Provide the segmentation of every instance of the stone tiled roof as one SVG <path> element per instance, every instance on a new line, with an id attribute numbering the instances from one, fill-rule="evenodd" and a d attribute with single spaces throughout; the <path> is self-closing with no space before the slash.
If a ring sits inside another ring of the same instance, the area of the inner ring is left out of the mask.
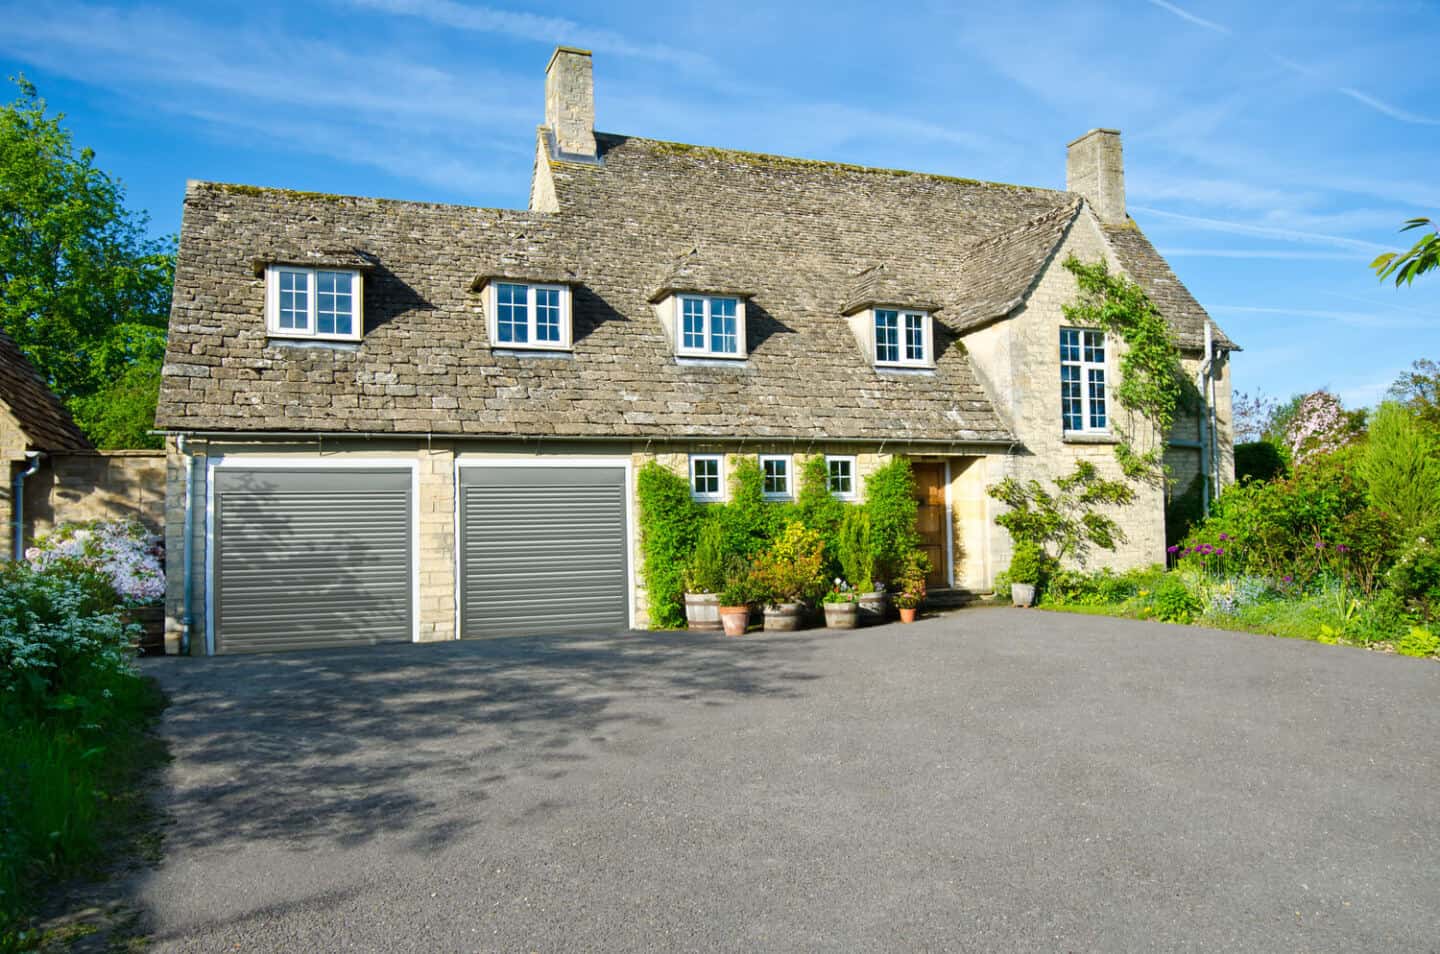
<path id="1" fill-rule="evenodd" d="M 0 404 L 8 408 L 34 450 L 49 451 L 90 449 L 92 445 L 75 424 L 62 403 L 49 388 L 15 342 L 0 330 Z"/>
<path id="2" fill-rule="evenodd" d="M 1213 327 L 1213 339 L 1217 347 L 1235 350 L 1240 348 L 1213 321 L 1199 303 L 1175 275 L 1168 264 L 1140 230 L 1132 222 L 1125 225 L 1107 226 L 1104 231 L 1120 263 L 1135 281 L 1140 285 L 1174 330 L 1182 348 L 1191 350 L 1203 348 L 1204 323 L 1211 319 Z"/>
<path id="3" fill-rule="evenodd" d="M 848 315 L 879 305 L 906 306 L 937 312 L 941 306 L 932 302 L 929 295 L 916 289 L 898 276 L 893 268 L 882 264 L 865 269 L 852 279 L 846 300 L 841 308 L 841 314 Z"/>
<path id="4" fill-rule="evenodd" d="M 1069 228 L 1080 208 L 1080 200 L 1074 200 L 1047 211 L 1016 227 L 971 244 L 963 251 L 960 280 L 966 291 L 965 301 L 954 315 L 946 316 L 949 323 L 963 331 L 969 331 L 1006 316 L 1019 306 Z"/>
<path id="5" fill-rule="evenodd" d="M 945 318 L 982 312 L 1008 300 L 1011 264 L 1029 273 L 1013 280 L 1027 287 L 1039 267 L 1036 248 L 1074 214 L 1075 198 L 1063 192 L 708 149 L 601 134 L 601 163 L 549 162 L 557 213 L 483 209 L 195 183 L 187 191 L 159 425 L 170 429 L 392 432 L 500 436 L 734 437 L 1002 442 L 1010 439 Z M 262 284 L 251 267 L 257 249 L 270 249 L 278 237 L 299 251 L 347 248 L 368 263 L 364 341 L 344 348 L 296 347 L 265 339 Z M 856 276 L 881 261 L 889 279 L 939 310 L 934 374 L 878 372 L 863 357 L 841 312 L 854 297 Z M 488 347 L 479 285 L 488 277 L 574 276 L 573 355 L 529 359 Z M 747 293 L 749 358 L 720 367 L 678 362 L 649 300 L 666 289 Z"/>
<path id="6" fill-rule="evenodd" d="M 747 281 L 730 269 L 711 261 L 697 248 L 693 248 L 673 261 L 670 265 L 663 269 L 658 280 L 647 292 L 646 299 L 654 304 L 675 293 L 699 293 L 724 294 L 747 298 L 751 296 Z"/>

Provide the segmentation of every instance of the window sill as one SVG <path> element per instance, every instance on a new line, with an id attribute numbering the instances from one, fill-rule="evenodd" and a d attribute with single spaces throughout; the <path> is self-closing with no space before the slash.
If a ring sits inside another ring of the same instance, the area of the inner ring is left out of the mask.
<path id="1" fill-rule="evenodd" d="M 1116 445 L 1120 443 L 1119 437 L 1110 432 L 1063 432 L 1063 442 L 1073 444 L 1108 445 Z"/>
<path id="2" fill-rule="evenodd" d="M 325 338 L 307 337 L 295 338 L 280 336 L 268 331 L 264 347 L 278 347 L 348 351 L 358 351 L 361 343 L 358 339 L 348 338 Z"/>
<path id="3" fill-rule="evenodd" d="M 570 349 L 531 347 L 518 348 L 511 346 L 492 346 L 491 353 L 496 356 L 511 357 L 526 359 L 549 359 L 570 360 L 574 358 L 574 352 Z"/>
<path id="4" fill-rule="evenodd" d="M 719 367 L 749 369 L 748 356 L 715 356 L 685 355 L 676 355 L 676 364 L 683 366 L 712 367 Z"/>

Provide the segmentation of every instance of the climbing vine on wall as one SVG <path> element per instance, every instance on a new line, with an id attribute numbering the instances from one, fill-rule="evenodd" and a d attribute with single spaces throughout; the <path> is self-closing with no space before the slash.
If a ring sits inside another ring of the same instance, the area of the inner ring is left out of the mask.
<path id="1" fill-rule="evenodd" d="M 1119 356 L 1119 382 L 1109 390 L 1115 403 L 1146 420 L 1156 431 L 1143 440 L 1144 449 L 1137 449 L 1137 436 L 1112 425 L 1119 440 L 1114 452 L 1124 474 L 1132 480 L 1157 480 L 1163 476 L 1163 447 L 1186 392 L 1186 379 L 1180 363 L 1180 351 L 1172 330 L 1140 287 L 1122 275 L 1111 273 L 1104 259 L 1086 264 L 1071 254 L 1062 265 L 1076 277 L 1081 292 L 1075 302 L 1062 307 L 1067 320 L 1078 325 L 1096 327 L 1126 343 Z"/>

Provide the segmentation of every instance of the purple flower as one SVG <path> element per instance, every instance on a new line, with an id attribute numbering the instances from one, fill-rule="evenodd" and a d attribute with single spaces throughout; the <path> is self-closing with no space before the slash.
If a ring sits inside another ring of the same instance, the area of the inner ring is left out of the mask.
<path id="1" fill-rule="evenodd" d="M 1336 547 L 1337 551 L 1343 553 L 1348 552 L 1349 548 L 1344 545 L 1337 545 Z"/>
<path id="2" fill-rule="evenodd" d="M 1314 545 L 1315 549 L 1321 550 L 1325 549 L 1325 543 L 1322 541 L 1316 541 Z"/>
<path id="3" fill-rule="evenodd" d="M 1214 551 L 1216 555 L 1223 555 L 1225 551 L 1223 548 L 1218 548 Z"/>
<path id="4" fill-rule="evenodd" d="M 1180 552 L 1182 548 L 1180 545 L 1173 545 L 1168 547 L 1166 552 L 1172 554 Z"/>
<path id="5" fill-rule="evenodd" d="M 1282 582 L 1289 583 L 1293 582 L 1293 576 L 1289 575 L 1285 575 L 1282 579 Z"/>
<path id="6" fill-rule="evenodd" d="M 1218 540 L 1224 541 L 1229 540 L 1229 535 L 1223 532 L 1219 534 Z"/>

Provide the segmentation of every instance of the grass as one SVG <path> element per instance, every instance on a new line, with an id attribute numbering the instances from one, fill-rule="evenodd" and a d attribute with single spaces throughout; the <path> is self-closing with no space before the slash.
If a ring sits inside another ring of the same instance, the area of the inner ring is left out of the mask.
<path id="1" fill-rule="evenodd" d="M 38 908 L 54 888 L 72 878 L 94 875 L 110 858 L 133 849 L 147 810 L 143 787 L 153 768 L 165 760 L 164 745 L 148 731 L 165 702 L 155 683 L 129 672 L 106 681 L 103 709 L 44 712 L 0 712 L 4 727 L 0 732 L 0 837 L 0 954 L 33 949 L 43 939 L 29 926 Z"/>

